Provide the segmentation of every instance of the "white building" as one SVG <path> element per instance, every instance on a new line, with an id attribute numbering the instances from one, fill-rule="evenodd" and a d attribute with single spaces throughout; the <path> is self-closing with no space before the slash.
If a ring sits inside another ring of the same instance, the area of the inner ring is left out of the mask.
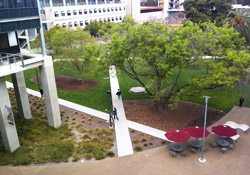
<path id="1" fill-rule="evenodd" d="M 42 13 L 41 15 L 43 27 L 48 30 L 54 26 L 71 27 L 75 27 L 79 26 L 83 28 L 87 25 L 93 21 L 104 21 L 121 22 L 126 15 L 126 4 L 121 2 L 120 0 L 39 0 Z"/>

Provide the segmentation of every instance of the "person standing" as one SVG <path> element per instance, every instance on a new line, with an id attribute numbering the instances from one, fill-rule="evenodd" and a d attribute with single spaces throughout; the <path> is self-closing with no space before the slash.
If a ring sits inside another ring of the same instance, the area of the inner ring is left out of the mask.
<path id="1" fill-rule="evenodd" d="M 116 94 L 120 100 L 121 92 L 119 88 Z"/>
<path id="2" fill-rule="evenodd" d="M 114 115 L 114 119 L 118 118 L 116 119 L 119 120 L 119 119 L 117 115 L 117 110 L 114 106 L 114 112 L 113 110 Z"/>
<path id="3" fill-rule="evenodd" d="M 239 106 L 242 107 L 244 101 L 244 97 L 241 96 L 239 102 Z"/>

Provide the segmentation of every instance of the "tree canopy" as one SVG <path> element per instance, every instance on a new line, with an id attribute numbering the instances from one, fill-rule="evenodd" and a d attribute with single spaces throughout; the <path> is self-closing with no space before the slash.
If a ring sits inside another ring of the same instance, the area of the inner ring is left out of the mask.
<path id="1" fill-rule="evenodd" d="M 72 64 L 77 72 L 81 75 L 82 81 L 83 84 L 84 82 L 84 78 L 83 76 L 86 65 L 87 66 L 90 64 L 95 63 L 94 58 L 95 60 L 95 55 L 97 55 L 100 49 L 96 49 L 95 43 L 95 39 L 91 37 L 89 33 L 84 31 L 80 28 L 78 28 L 75 30 L 67 28 L 62 28 L 55 33 L 54 34 L 51 39 L 51 45 L 54 52 L 54 59 L 61 59 L 61 63 L 64 65 Z"/>
<path id="2" fill-rule="evenodd" d="M 113 33 L 111 37 L 111 41 L 106 45 L 106 60 L 108 64 L 113 65 L 125 72 L 128 76 L 141 84 L 146 90 L 149 95 L 154 99 L 159 110 L 163 110 L 164 106 L 174 100 L 178 100 L 181 95 L 192 95 L 200 92 L 206 89 L 209 89 L 224 85 L 232 86 L 235 81 L 246 77 L 250 63 L 250 55 L 245 52 L 241 46 L 245 39 L 239 38 L 239 34 L 227 26 L 223 27 L 217 27 L 211 23 L 204 23 L 199 26 L 191 22 L 187 22 L 184 27 L 180 27 L 170 30 L 165 25 L 158 23 L 137 24 L 129 23 L 121 24 L 122 28 Z M 186 77 L 187 70 L 194 70 L 192 74 Z"/>
<path id="3" fill-rule="evenodd" d="M 228 0 L 185 0 L 183 4 L 185 10 L 186 18 L 190 20 L 195 23 L 211 22 L 216 23 L 217 26 L 221 26 L 223 21 L 224 20 L 231 9 L 231 4 L 226 1 Z"/>

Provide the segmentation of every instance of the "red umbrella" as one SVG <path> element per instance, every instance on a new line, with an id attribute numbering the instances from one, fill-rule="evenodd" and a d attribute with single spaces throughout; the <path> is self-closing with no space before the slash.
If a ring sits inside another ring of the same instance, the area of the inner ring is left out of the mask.
<path id="1" fill-rule="evenodd" d="M 212 132 L 213 132 L 218 135 L 220 136 L 229 137 L 236 135 L 237 135 L 237 130 L 230 127 L 230 126 L 223 125 L 220 125 L 212 127 Z"/>
<path id="2" fill-rule="evenodd" d="M 171 130 L 167 131 L 165 135 L 168 140 L 175 142 L 184 142 L 188 140 L 191 136 L 187 131 L 177 130 Z"/>
<path id="3" fill-rule="evenodd" d="M 202 127 L 195 126 L 191 126 L 184 129 L 184 130 L 188 132 L 192 137 L 198 138 L 202 138 L 203 136 L 203 132 L 204 128 Z M 206 128 L 205 131 L 205 137 L 207 137 L 210 133 Z"/>

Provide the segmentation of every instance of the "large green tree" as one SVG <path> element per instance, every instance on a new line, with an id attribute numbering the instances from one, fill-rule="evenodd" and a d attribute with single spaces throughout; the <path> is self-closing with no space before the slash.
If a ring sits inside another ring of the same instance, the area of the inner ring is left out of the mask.
<path id="1" fill-rule="evenodd" d="M 171 101 L 179 99 L 180 95 L 192 95 L 200 92 L 205 89 L 213 88 L 224 85 L 230 86 L 237 80 L 245 78 L 250 62 L 250 55 L 245 52 L 241 46 L 245 39 L 239 39 L 239 34 L 227 26 L 220 28 L 211 23 L 205 23 L 200 26 L 196 25 L 191 22 L 186 22 L 185 27 L 181 27 L 170 30 L 164 25 L 159 23 L 149 23 L 145 24 L 129 25 L 130 23 L 125 24 L 126 28 L 120 30 L 116 30 L 111 37 L 111 41 L 106 46 L 106 60 L 108 64 L 113 65 L 125 72 L 131 78 L 138 82 L 145 88 L 147 92 L 154 100 L 159 110 L 162 110 L 166 104 L 170 104 Z M 185 74 L 190 67 L 195 68 L 192 75 L 185 79 Z"/>
<path id="2" fill-rule="evenodd" d="M 195 23 L 210 22 L 216 23 L 217 26 L 221 26 L 223 21 L 224 20 L 231 9 L 231 5 L 229 2 L 228 4 L 226 0 L 185 0 L 183 4 L 185 10 L 186 18 L 190 20 Z"/>
<path id="3" fill-rule="evenodd" d="M 63 65 L 65 65 L 72 64 L 77 72 L 81 75 L 82 83 L 84 83 L 84 70 L 85 72 L 87 66 L 91 64 L 94 64 L 95 62 L 94 60 L 99 53 L 99 50 L 97 46 L 95 46 L 95 39 L 91 37 L 89 33 L 84 31 L 80 28 L 75 29 L 75 30 L 68 28 L 62 28 L 54 34 L 51 39 L 51 45 L 54 52 L 54 58 L 57 59 L 61 59 L 62 66 Z"/>

